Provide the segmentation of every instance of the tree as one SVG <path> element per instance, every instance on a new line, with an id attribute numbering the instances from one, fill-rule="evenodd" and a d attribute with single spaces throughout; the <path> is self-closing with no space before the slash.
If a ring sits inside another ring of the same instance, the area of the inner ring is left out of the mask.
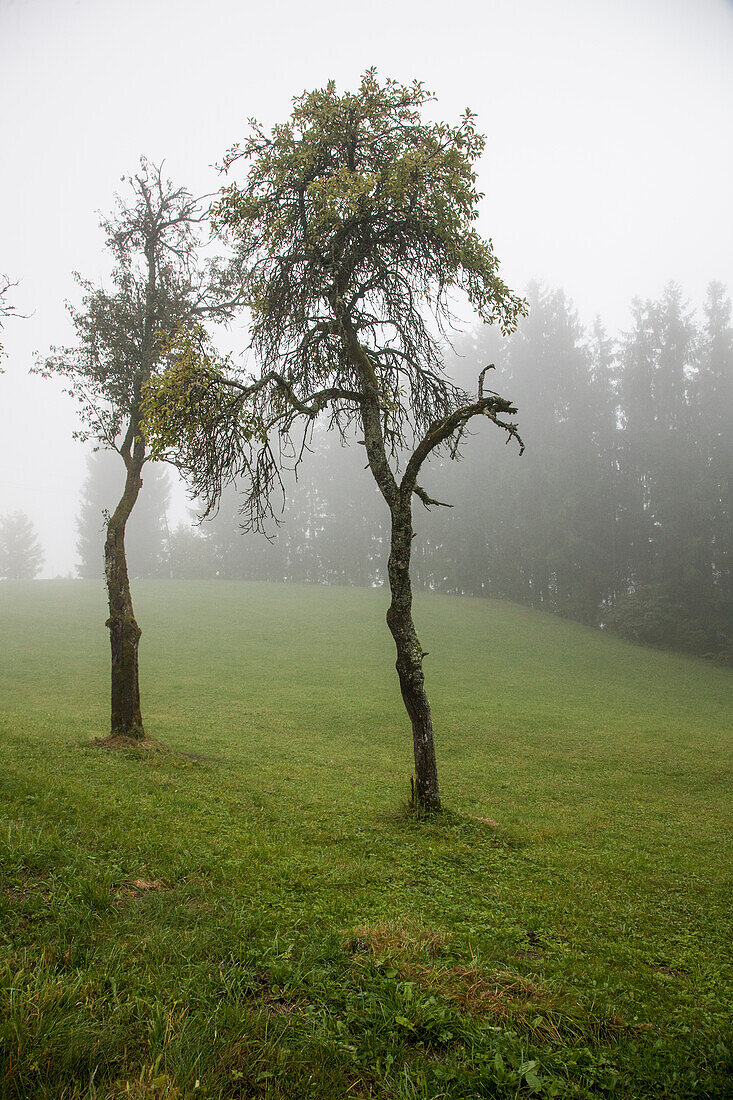
<path id="1" fill-rule="evenodd" d="M 638 640 L 706 655 L 730 656 L 730 451 L 728 426 L 731 412 L 730 366 L 731 362 L 730 305 L 720 284 L 711 284 L 705 308 L 705 325 L 700 329 L 677 284 L 669 283 L 659 301 L 634 302 L 634 329 L 622 338 L 620 389 L 622 424 L 620 458 L 625 517 L 621 532 L 626 562 L 626 587 L 607 621 L 612 628 Z"/>
<path id="2" fill-rule="evenodd" d="M 0 577 L 10 580 L 25 580 L 35 578 L 43 565 L 44 555 L 37 538 L 34 526 L 28 517 L 21 510 L 0 517 Z"/>
<path id="3" fill-rule="evenodd" d="M 68 392 L 78 401 L 83 428 L 75 434 L 82 440 L 93 439 L 104 448 L 116 451 L 124 462 L 125 482 L 119 501 L 107 519 L 104 556 L 109 605 L 111 656 L 111 734 L 140 739 L 144 736 L 139 694 L 138 647 L 141 632 L 134 615 L 125 548 L 126 526 L 142 488 L 142 470 L 149 456 L 141 430 L 141 404 L 144 385 L 157 371 L 165 343 L 181 328 L 205 318 L 227 320 L 238 301 L 233 267 L 199 259 L 203 215 L 201 202 L 163 177 L 161 168 L 142 158 L 139 173 L 126 179 L 133 195 L 126 201 L 118 197 L 115 214 L 101 222 L 115 264 L 110 291 L 78 278 L 83 294 L 81 308 L 68 307 L 78 342 L 75 347 L 55 348 L 39 370 L 47 376 L 59 375 L 69 380 Z"/>
<path id="4" fill-rule="evenodd" d="M 420 112 L 431 96 L 421 84 L 380 83 L 370 69 L 357 92 L 338 95 L 334 84 L 296 98 L 290 120 L 267 134 L 255 123 L 243 147 L 235 146 L 224 161 L 227 171 L 243 160 L 250 165 L 244 182 L 226 185 L 214 209 L 216 223 L 228 234 L 247 268 L 246 300 L 251 313 L 252 346 L 262 367 L 255 382 L 216 360 L 195 334 L 179 346 L 168 376 L 151 389 L 150 428 L 160 449 L 170 448 L 208 506 L 214 508 L 223 484 L 246 474 L 244 515 L 255 526 L 271 513 L 270 492 L 278 481 L 282 455 L 299 462 L 313 422 L 323 411 L 344 440 L 353 425 L 359 428 L 371 473 L 390 512 L 391 536 L 388 572 L 391 600 L 386 618 L 396 646 L 398 681 L 413 730 L 416 804 L 429 811 L 441 808 L 431 715 L 423 674 L 424 653 L 413 622 L 410 569 L 413 495 L 427 507 L 440 504 L 418 482 L 424 462 L 441 447 L 456 455 L 467 424 L 482 415 L 515 437 L 512 402 L 484 389 L 485 367 L 473 398 L 447 380 L 441 336 L 452 323 L 451 294 L 463 294 L 484 321 L 511 330 L 525 305 L 500 279 L 494 248 L 475 231 L 479 198 L 474 164 L 485 146 L 470 111 L 455 125 L 424 122 Z M 304 426 L 305 434 L 298 445 L 295 432 Z"/>
<path id="5" fill-rule="evenodd" d="M 708 574 L 717 598 L 723 605 L 722 619 L 726 622 L 729 647 L 731 628 L 731 609 L 733 605 L 733 479 L 730 472 L 733 467 L 733 443 L 730 426 L 733 415 L 733 326 L 731 322 L 731 302 L 722 284 L 713 281 L 708 288 L 705 304 L 699 369 L 694 379 L 692 399 L 698 445 L 705 472 L 704 485 L 707 518 Z"/>

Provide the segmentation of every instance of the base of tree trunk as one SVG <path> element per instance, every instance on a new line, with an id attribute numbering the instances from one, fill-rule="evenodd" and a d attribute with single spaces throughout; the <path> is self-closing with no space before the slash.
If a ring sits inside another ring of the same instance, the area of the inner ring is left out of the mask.
<path id="1" fill-rule="evenodd" d="M 138 665 L 138 649 L 141 631 L 133 615 L 129 589 L 123 586 L 121 602 L 126 605 L 124 614 L 111 615 L 106 624 L 110 632 L 111 656 L 111 737 L 120 736 L 139 742 L 145 740 L 145 732 L 141 714 Z"/>
<path id="2" fill-rule="evenodd" d="M 418 795 L 415 776 L 411 776 L 410 781 L 410 798 L 407 805 L 409 812 L 419 818 L 424 818 L 431 817 L 444 812 L 444 808 L 440 799 L 435 800 L 421 799 Z"/>

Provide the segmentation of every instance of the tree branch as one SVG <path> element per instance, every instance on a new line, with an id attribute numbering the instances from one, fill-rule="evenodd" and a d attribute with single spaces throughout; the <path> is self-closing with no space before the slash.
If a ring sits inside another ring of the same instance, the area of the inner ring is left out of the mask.
<path id="1" fill-rule="evenodd" d="M 481 397 L 474 403 L 460 407 L 444 418 L 434 421 L 413 452 L 407 464 L 400 488 L 403 493 L 416 491 L 416 480 L 422 465 L 432 452 L 457 432 L 461 432 L 472 418 L 479 415 L 484 415 L 508 434 L 507 442 L 512 438 L 516 439 L 520 447 L 520 455 L 524 450 L 524 444 L 518 432 L 516 425 L 500 419 L 501 414 L 515 415 L 517 410 L 510 401 L 494 395 Z"/>
<path id="2" fill-rule="evenodd" d="M 418 485 L 416 483 L 413 488 L 413 492 L 421 501 L 428 511 L 431 506 L 435 506 L 451 508 L 454 506 L 453 505 L 445 502 L 441 502 L 430 497 L 425 490 Z"/>

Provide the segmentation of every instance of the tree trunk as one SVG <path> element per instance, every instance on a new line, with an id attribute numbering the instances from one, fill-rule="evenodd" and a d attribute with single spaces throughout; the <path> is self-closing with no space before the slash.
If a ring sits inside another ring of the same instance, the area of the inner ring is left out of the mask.
<path id="1" fill-rule="evenodd" d="M 347 347 L 353 363 L 363 382 L 364 394 L 361 404 L 361 418 L 364 431 L 364 442 L 372 474 L 390 510 L 391 520 L 391 547 L 388 565 L 391 601 L 387 614 L 387 623 L 394 639 L 397 652 L 396 666 L 403 700 L 412 725 L 415 767 L 414 802 L 417 808 L 433 812 L 441 809 L 430 705 L 425 691 L 422 664 L 424 654 L 417 635 L 412 617 L 412 594 L 410 574 L 410 564 L 412 541 L 412 494 L 414 479 L 403 488 L 398 485 L 387 458 L 381 418 L 379 388 L 374 369 L 355 332 L 347 323 L 348 334 Z"/>
<path id="2" fill-rule="evenodd" d="M 109 617 L 106 624 L 110 631 L 111 657 L 111 736 L 123 736 L 141 740 L 145 736 L 141 713 L 138 665 L 138 647 L 141 631 L 134 617 L 125 552 L 125 532 L 126 524 L 142 485 L 140 474 L 144 458 L 144 445 L 141 440 L 136 440 L 131 455 L 126 459 L 127 475 L 124 491 L 115 511 L 108 521 L 105 545 L 105 573 L 108 593 Z"/>
<path id="3" fill-rule="evenodd" d="M 414 802 L 418 808 L 434 812 L 441 808 L 430 705 L 425 691 L 422 664 L 424 654 L 416 632 L 412 616 L 412 595 L 410 575 L 410 561 L 413 532 L 412 527 L 411 498 L 400 492 L 391 508 L 391 550 L 388 563 L 388 573 L 392 600 L 387 613 L 387 622 L 395 642 L 397 653 L 396 665 L 403 700 L 412 724 L 415 769 Z"/>

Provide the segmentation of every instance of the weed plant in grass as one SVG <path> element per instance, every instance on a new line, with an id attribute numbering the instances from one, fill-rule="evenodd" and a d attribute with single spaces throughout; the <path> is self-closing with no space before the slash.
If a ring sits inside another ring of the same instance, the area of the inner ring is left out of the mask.
<path id="1" fill-rule="evenodd" d="M 110 752 L 90 742 L 106 732 L 108 676 L 103 586 L 84 581 L 0 585 L 0 790 L 0 1095 L 4 1098 L 342 1098 L 616 1097 L 719 1098 L 731 1096 L 730 845 L 730 671 L 636 647 L 582 627 L 511 605 L 433 596 L 417 598 L 416 613 L 425 642 L 447 814 L 421 823 L 401 809 L 409 788 L 411 750 L 383 617 L 384 592 L 209 582 L 140 584 L 137 603 L 144 630 L 143 693 L 153 748 Z"/>

